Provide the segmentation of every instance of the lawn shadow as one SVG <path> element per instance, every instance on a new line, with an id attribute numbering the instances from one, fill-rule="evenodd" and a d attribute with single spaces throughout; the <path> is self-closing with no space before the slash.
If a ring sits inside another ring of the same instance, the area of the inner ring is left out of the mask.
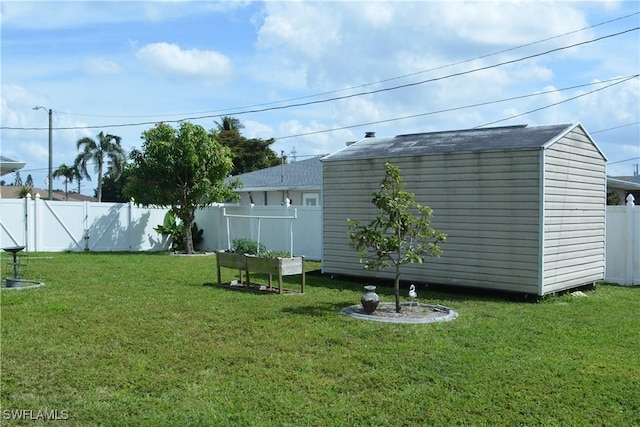
<path id="1" fill-rule="evenodd" d="M 231 282 L 224 282 L 221 284 L 210 282 L 203 283 L 202 286 L 219 288 L 227 291 L 242 292 L 270 295 L 280 295 L 280 293 L 277 284 L 269 287 L 265 284 L 260 283 L 256 283 L 252 282 L 248 287 L 246 284 L 240 285 L 231 285 Z M 303 295 L 300 291 L 298 284 L 298 290 L 288 288 L 283 286 L 282 291 L 282 295 Z"/>
<path id="2" fill-rule="evenodd" d="M 402 300 L 407 300 L 410 284 L 415 284 L 419 299 L 444 299 L 450 301 L 459 301 L 463 302 L 476 301 L 505 301 L 529 303 L 540 301 L 543 297 L 533 294 L 527 294 L 504 291 L 470 287 L 435 284 L 427 284 L 414 281 L 400 281 L 400 295 Z M 370 284 L 376 286 L 375 292 L 382 297 L 389 298 L 395 298 L 394 284 L 392 279 L 351 276 L 314 272 L 308 275 L 307 284 L 342 291 L 348 290 L 365 293 L 363 287 Z"/>
<path id="3" fill-rule="evenodd" d="M 345 307 L 353 305 L 353 301 L 347 301 L 339 303 L 320 303 L 312 305 L 308 305 L 295 307 L 287 307 L 280 310 L 285 313 L 309 316 L 314 317 L 323 317 L 329 314 L 335 314 Z"/>

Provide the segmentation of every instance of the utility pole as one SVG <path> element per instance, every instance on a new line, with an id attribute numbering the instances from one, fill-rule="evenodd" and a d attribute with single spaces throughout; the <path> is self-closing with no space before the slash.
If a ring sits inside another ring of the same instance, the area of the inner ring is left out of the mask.
<path id="1" fill-rule="evenodd" d="M 37 106 L 32 109 L 37 110 L 41 109 L 48 112 L 48 151 L 49 149 L 48 158 L 48 179 L 47 177 L 48 185 L 48 200 L 52 200 L 52 169 L 53 165 L 52 158 L 52 109 L 47 109 L 41 106 Z"/>

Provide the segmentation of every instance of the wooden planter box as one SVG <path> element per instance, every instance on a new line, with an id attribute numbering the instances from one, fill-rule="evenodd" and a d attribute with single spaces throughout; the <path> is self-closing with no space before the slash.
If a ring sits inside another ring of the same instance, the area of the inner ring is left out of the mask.
<path id="1" fill-rule="evenodd" d="M 221 267 L 225 267 L 233 269 L 237 269 L 239 272 L 239 284 L 243 284 L 243 273 L 246 269 L 246 264 L 245 255 L 241 254 L 225 252 L 216 252 L 217 274 L 218 284 L 221 284 Z"/>
<path id="2" fill-rule="evenodd" d="M 241 254 L 225 252 L 216 252 L 216 258 L 218 266 L 230 268 L 235 269 L 245 270 L 246 266 L 245 255 Z"/>
<path id="3" fill-rule="evenodd" d="M 301 275 L 301 293 L 304 293 L 305 280 L 304 261 L 304 257 L 274 258 L 276 259 L 267 258 L 251 255 L 246 255 L 224 252 L 216 252 L 218 284 L 222 284 L 220 268 L 225 267 L 239 270 L 240 280 L 239 284 L 243 284 L 243 271 L 246 271 L 246 283 L 248 287 L 251 284 L 250 279 L 250 272 L 268 275 L 268 287 L 272 288 L 272 278 L 275 274 L 278 278 L 278 292 L 283 294 L 282 283 L 282 277 L 292 275 Z"/>
<path id="4" fill-rule="evenodd" d="M 250 283 L 250 272 L 260 273 L 268 275 L 268 285 L 270 289 L 272 285 L 272 276 L 277 274 L 278 280 L 278 292 L 282 294 L 282 276 L 295 275 L 302 275 L 301 289 L 301 293 L 304 293 L 305 280 L 304 263 L 304 257 L 277 258 L 273 259 L 250 255 L 245 255 L 246 263 L 247 282 Z"/>

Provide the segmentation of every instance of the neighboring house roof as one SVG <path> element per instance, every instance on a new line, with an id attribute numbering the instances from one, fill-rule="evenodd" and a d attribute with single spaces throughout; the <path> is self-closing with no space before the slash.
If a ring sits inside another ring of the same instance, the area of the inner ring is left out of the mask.
<path id="1" fill-rule="evenodd" d="M 632 176 L 616 176 L 611 178 L 618 180 L 620 180 L 619 181 L 628 183 L 637 184 L 640 186 L 640 175 L 636 175 Z"/>
<path id="2" fill-rule="evenodd" d="M 25 162 L 19 162 L 0 155 L 0 177 L 10 173 L 15 172 L 21 169 L 25 166 Z"/>
<path id="3" fill-rule="evenodd" d="M 22 188 L 22 186 L 5 185 L 0 187 L 0 198 L 9 199 L 17 199 Z M 96 198 L 76 193 L 68 192 L 68 201 L 97 201 Z M 48 199 L 48 190 L 45 190 L 37 188 L 32 188 L 31 194 L 33 199 L 39 193 L 40 198 L 44 200 Z M 61 191 L 52 191 L 52 199 L 58 201 L 65 201 L 65 193 Z"/>
<path id="4" fill-rule="evenodd" d="M 312 157 L 314 158 L 288 163 L 282 165 L 237 175 L 228 179 L 239 178 L 242 182 L 244 187 L 234 190 L 237 192 L 260 191 L 293 190 L 320 190 L 322 183 L 322 165 L 319 157 Z"/>
<path id="5" fill-rule="evenodd" d="M 638 178 L 636 177 L 615 177 L 607 176 L 607 189 L 616 189 L 629 191 L 633 191 L 640 190 L 640 180 L 628 180 L 623 178 Z"/>
<path id="6" fill-rule="evenodd" d="M 324 157 L 322 161 L 410 156 L 452 153 L 544 149 L 551 145 L 580 124 L 560 124 L 556 125 L 533 126 L 523 125 L 423 133 L 402 135 L 391 137 L 366 137 L 328 156 Z M 598 148 L 601 155 L 606 159 L 602 151 Z"/>

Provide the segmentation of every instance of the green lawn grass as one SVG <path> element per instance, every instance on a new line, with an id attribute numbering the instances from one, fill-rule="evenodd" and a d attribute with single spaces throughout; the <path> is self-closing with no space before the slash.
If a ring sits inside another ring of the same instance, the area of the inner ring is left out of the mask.
<path id="1" fill-rule="evenodd" d="M 623 426 L 640 425 L 640 289 L 602 284 L 582 298 L 568 295 L 546 298 L 537 303 L 515 302 L 503 297 L 468 293 L 419 290 L 419 302 L 445 305 L 458 311 L 459 317 L 452 322 L 414 325 L 362 321 L 339 314 L 339 308 L 359 303 L 363 284 L 308 274 L 305 295 L 267 295 L 226 289 L 216 286 L 215 257 L 176 257 L 160 254 L 30 253 L 26 278 L 44 281 L 47 286 L 28 290 L 1 292 L 1 425 L 15 425 L 11 411 L 57 411 L 68 417 L 64 425 L 233 426 L 419 426 L 430 425 Z M 377 288 L 383 301 L 393 301 L 393 288 Z M 300 289 L 298 276 L 284 278 L 291 289 Z M 224 280 L 231 280 L 235 272 L 224 269 Z M 3 276 L 8 255 L 2 254 Z"/>

